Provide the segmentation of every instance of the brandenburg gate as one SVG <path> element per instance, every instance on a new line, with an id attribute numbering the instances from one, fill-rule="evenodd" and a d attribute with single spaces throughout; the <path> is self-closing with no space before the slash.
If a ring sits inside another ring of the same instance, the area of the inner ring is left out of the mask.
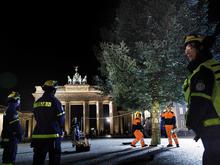
<path id="1" fill-rule="evenodd" d="M 63 86 L 59 86 L 56 93 L 56 96 L 61 102 L 65 111 L 66 118 L 65 123 L 65 131 L 66 135 L 70 135 L 72 126 L 73 120 L 77 120 L 79 124 L 80 128 L 84 133 L 89 134 L 92 128 L 94 131 L 95 129 L 96 135 L 107 134 L 113 135 L 119 133 L 119 124 L 120 120 L 117 116 L 117 112 L 116 107 L 111 97 L 102 95 L 101 91 L 96 88 L 96 86 L 92 86 L 87 84 L 87 77 L 82 78 L 81 75 L 79 75 L 77 66 L 75 68 L 75 73 L 72 79 L 68 75 L 68 83 Z M 41 86 L 36 86 L 36 92 L 32 94 L 35 98 L 35 100 L 42 96 L 43 92 Z"/>

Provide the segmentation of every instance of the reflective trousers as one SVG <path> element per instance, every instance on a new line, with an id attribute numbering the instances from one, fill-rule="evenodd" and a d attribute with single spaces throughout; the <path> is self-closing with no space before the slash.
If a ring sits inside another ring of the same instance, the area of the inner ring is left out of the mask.
<path id="1" fill-rule="evenodd" d="M 61 139 L 59 138 L 55 138 L 53 139 L 34 139 L 31 144 L 31 145 L 33 148 L 34 155 L 33 156 L 33 165 L 43 165 L 46 157 L 47 153 L 49 153 L 49 165 L 60 165 L 61 157 Z"/>
<path id="2" fill-rule="evenodd" d="M 173 125 L 165 125 L 165 128 L 169 143 L 170 144 L 172 145 L 172 137 L 174 139 L 175 143 L 175 144 L 179 144 L 178 139 L 176 133 L 171 133 L 172 128 L 173 130 Z"/>
<path id="3" fill-rule="evenodd" d="M 139 141 L 140 141 L 142 148 L 145 144 L 144 140 L 144 136 L 143 133 L 139 130 L 135 130 L 134 132 L 135 140 L 133 140 L 131 144 L 134 145 Z"/>
<path id="4" fill-rule="evenodd" d="M 17 151 L 17 146 L 18 142 L 17 139 L 10 139 L 10 141 L 8 142 L 4 142 L 4 147 L 2 159 L 2 163 L 5 164 L 15 164 L 15 162 Z"/>

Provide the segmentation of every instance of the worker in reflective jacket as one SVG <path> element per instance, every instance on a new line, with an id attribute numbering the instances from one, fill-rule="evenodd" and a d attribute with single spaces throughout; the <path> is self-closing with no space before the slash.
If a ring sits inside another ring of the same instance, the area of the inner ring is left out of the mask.
<path id="1" fill-rule="evenodd" d="M 140 141 L 142 147 L 145 147 L 149 145 L 145 144 L 144 140 L 143 127 L 141 123 L 141 114 L 140 112 L 136 112 L 135 115 L 136 116 L 133 121 L 132 124 L 132 130 L 135 137 L 135 138 L 131 143 L 131 145 L 132 147 L 136 147 L 136 143 Z"/>
<path id="2" fill-rule="evenodd" d="M 174 130 L 176 129 L 176 119 L 175 114 L 172 110 L 173 105 L 171 104 L 167 106 L 165 112 L 164 111 L 161 115 L 162 120 L 164 121 L 164 125 L 168 139 L 169 145 L 168 143 L 167 147 L 171 147 L 173 146 L 172 143 L 172 138 L 173 138 L 175 143 L 178 148 L 179 146 L 179 144 L 177 136 Z"/>
<path id="3" fill-rule="evenodd" d="M 44 164 L 45 159 L 48 152 L 49 152 L 49 164 L 52 165 L 58 165 L 60 164 L 61 154 L 61 137 L 63 136 L 63 132 L 65 116 L 61 102 L 54 96 L 57 88 L 57 82 L 52 80 L 47 80 L 41 88 L 45 91 L 44 92 L 43 96 L 38 99 L 34 104 L 34 116 L 36 121 L 36 125 L 33 132 L 31 145 L 33 148 L 34 153 L 33 158 L 33 164 L 35 165 Z"/>
<path id="4" fill-rule="evenodd" d="M 185 94 L 185 99 L 188 105 L 188 110 L 186 114 L 186 125 L 188 129 L 192 129 L 196 134 L 196 140 L 201 139 L 204 147 L 203 160 L 203 165 L 215 164 L 219 164 L 220 160 L 220 109 L 220 63 L 213 59 L 209 49 L 210 49 L 214 40 L 212 40 L 213 38 L 209 36 L 196 35 L 192 34 L 185 37 L 185 54 L 189 61 L 188 69 L 191 73 L 185 81 L 183 86 Z"/>
<path id="5" fill-rule="evenodd" d="M 8 97 L 8 106 L 5 113 L 4 112 L 3 121 L 3 128 L 1 136 L 2 139 L 1 144 L 2 145 L 4 149 L 3 153 L 2 160 L 3 165 L 7 164 L 8 165 L 16 164 L 15 163 L 15 162 L 17 151 L 17 146 L 18 142 L 22 140 L 22 136 L 23 132 L 20 125 L 17 110 L 19 108 L 20 104 L 20 95 L 17 93 L 19 92 L 12 92 Z"/>

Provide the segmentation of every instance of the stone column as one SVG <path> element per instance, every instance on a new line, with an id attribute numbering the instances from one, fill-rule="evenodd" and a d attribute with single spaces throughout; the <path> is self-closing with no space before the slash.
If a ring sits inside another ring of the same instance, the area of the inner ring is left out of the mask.
<path id="1" fill-rule="evenodd" d="M 124 126 L 123 120 L 123 116 L 121 116 L 119 120 L 120 120 L 120 133 L 123 134 L 124 134 L 123 124 Z"/>
<path id="2" fill-rule="evenodd" d="M 70 133 L 70 131 L 72 122 L 70 118 L 71 118 L 71 106 L 68 101 L 67 103 L 66 101 L 65 106 L 65 130 L 68 136 Z"/>
<path id="3" fill-rule="evenodd" d="M 97 131 L 97 135 L 100 135 L 100 114 L 99 116 L 100 106 L 98 100 L 96 103 L 96 119 Z"/>
<path id="4" fill-rule="evenodd" d="M 88 101 L 84 101 L 83 104 L 83 131 L 85 134 L 89 134 L 89 127 L 90 129 L 89 122 L 89 106 Z"/>
<path id="5" fill-rule="evenodd" d="M 32 122 L 31 121 L 31 117 L 28 117 L 28 129 L 27 127 L 28 131 L 28 138 L 32 137 L 31 136 L 31 126 Z"/>
<path id="6" fill-rule="evenodd" d="M 113 130 L 115 134 L 119 134 L 120 130 L 119 123 L 120 125 L 119 118 L 119 113 L 118 115 L 116 104 L 115 105 L 113 101 Z"/>
<path id="7" fill-rule="evenodd" d="M 132 121 L 132 115 L 130 114 L 128 114 L 127 117 L 129 124 L 128 123 L 128 128 L 129 134 L 133 134 L 132 131 L 132 123 L 133 119 Z"/>
<path id="8" fill-rule="evenodd" d="M 113 135 L 114 131 L 114 126 L 113 113 L 113 103 L 111 100 L 109 103 L 109 112 L 110 126 L 110 134 Z"/>
<path id="9" fill-rule="evenodd" d="M 100 135 L 100 131 L 103 130 L 104 130 L 104 124 L 103 120 L 104 122 L 103 117 L 103 106 L 102 102 L 97 101 L 96 104 L 96 115 L 97 129 L 97 135 Z"/>

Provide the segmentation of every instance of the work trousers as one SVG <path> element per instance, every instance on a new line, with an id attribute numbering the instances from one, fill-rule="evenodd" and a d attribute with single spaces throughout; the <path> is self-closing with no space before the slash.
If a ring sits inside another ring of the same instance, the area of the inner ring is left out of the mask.
<path id="1" fill-rule="evenodd" d="M 2 163 L 5 164 L 14 164 L 16 159 L 17 149 L 18 140 L 16 139 L 10 139 L 9 142 L 4 142 L 4 147 L 2 159 Z"/>
<path id="2" fill-rule="evenodd" d="M 219 137 L 205 137 L 200 139 L 202 139 L 203 147 L 204 145 L 203 161 L 203 165 L 219 165 L 220 161 L 220 141 Z"/>
<path id="3" fill-rule="evenodd" d="M 135 130 L 134 132 L 135 140 L 133 140 L 131 144 L 134 145 L 139 141 L 140 141 L 142 148 L 145 144 L 144 140 L 144 136 L 143 133 L 139 130 Z"/>
<path id="4" fill-rule="evenodd" d="M 165 128 L 168 139 L 170 145 L 172 145 L 172 137 L 174 140 L 176 145 L 179 144 L 178 139 L 176 133 L 171 133 L 172 128 L 173 130 L 173 125 L 165 125 Z"/>
<path id="5" fill-rule="evenodd" d="M 55 138 L 53 139 L 35 139 L 33 140 L 31 145 L 32 145 L 34 153 L 33 158 L 33 165 L 43 165 L 46 157 L 47 153 L 49 153 L 49 165 L 60 165 L 61 157 L 61 139 L 59 138 Z"/>

